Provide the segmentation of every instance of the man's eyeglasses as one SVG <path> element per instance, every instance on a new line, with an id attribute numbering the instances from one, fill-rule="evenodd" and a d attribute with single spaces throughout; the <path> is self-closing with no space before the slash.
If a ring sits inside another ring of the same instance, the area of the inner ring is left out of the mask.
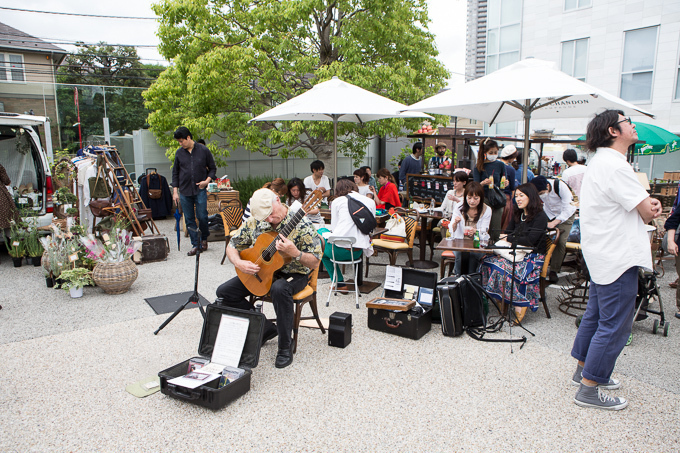
<path id="1" fill-rule="evenodd" d="M 630 118 L 626 118 L 624 119 L 619 121 L 615 123 L 617 125 L 621 123 L 628 122 L 630 124 L 632 124 L 632 122 Z"/>

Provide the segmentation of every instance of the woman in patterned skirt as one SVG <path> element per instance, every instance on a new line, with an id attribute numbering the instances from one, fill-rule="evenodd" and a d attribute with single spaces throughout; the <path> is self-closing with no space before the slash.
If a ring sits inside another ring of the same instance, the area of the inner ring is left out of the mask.
<path id="1" fill-rule="evenodd" d="M 514 286 L 512 280 L 512 262 L 498 255 L 488 256 L 482 260 L 482 275 L 485 282 L 485 288 L 489 294 L 502 303 L 509 303 L 511 287 L 515 287 L 512 293 L 512 304 L 515 308 L 516 316 L 520 322 L 529 306 L 533 312 L 537 310 L 540 297 L 540 273 L 544 262 L 546 250 L 546 231 L 548 220 L 547 216 L 544 212 L 541 200 L 534 185 L 528 183 L 518 186 L 515 193 L 516 205 L 508 227 L 505 231 L 505 239 L 512 243 L 516 242 L 518 246 L 531 247 L 521 261 L 515 263 Z"/>

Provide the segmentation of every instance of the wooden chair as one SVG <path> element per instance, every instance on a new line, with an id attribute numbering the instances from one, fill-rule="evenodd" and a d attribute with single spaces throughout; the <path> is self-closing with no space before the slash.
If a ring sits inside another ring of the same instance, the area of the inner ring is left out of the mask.
<path id="1" fill-rule="evenodd" d="M 390 260 L 390 265 L 395 265 L 398 253 L 406 253 L 409 259 L 408 263 L 411 268 L 413 265 L 413 245 L 419 218 L 418 212 L 415 218 L 404 216 L 406 235 L 406 242 L 397 242 L 380 239 L 373 239 L 373 245 L 374 251 L 376 254 L 380 252 L 388 253 Z M 368 256 L 366 262 L 365 276 L 368 276 L 370 262 Z"/>
<path id="2" fill-rule="evenodd" d="M 319 266 L 308 275 L 308 284 L 303 290 L 293 295 L 293 300 L 295 304 L 295 309 L 293 327 L 293 335 L 291 347 L 293 354 L 295 354 L 297 345 L 299 327 L 301 320 L 308 320 L 315 319 L 323 335 L 327 332 L 320 319 L 317 306 L 317 285 L 319 269 L 323 264 L 319 263 Z M 272 302 L 270 295 L 268 294 L 262 297 L 250 296 L 250 302 L 254 304 L 258 300 L 264 302 Z M 313 316 L 302 317 L 302 310 L 305 303 L 308 303 L 312 311 Z"/>
<path id="3" fill-rule="evenodd" d="M 551 316 L 547 304 L 545 293 L 545 288 L 550 284 L 548 278 L 551 259 L 559 238 L 560 232 L 558 229 L 549 229 L 546 234 L 546 252 L 544 264 L 541 270 L 539 282 L 540 288 L 540 298 L 547 318 L 551 318 Z"/>
<path id="4" fill-rule="evenodd" d="M 226 258 L 226 252 L 229 242 L 231 234 L 241 226 L 244 210 L 239 200 L 235 199 L 224 201 L 219 201 L 219 206 L 220 214 L 222 218 L 225 232 L 225 249 L 223 257 L 220 264 L 222 265 Z"/>

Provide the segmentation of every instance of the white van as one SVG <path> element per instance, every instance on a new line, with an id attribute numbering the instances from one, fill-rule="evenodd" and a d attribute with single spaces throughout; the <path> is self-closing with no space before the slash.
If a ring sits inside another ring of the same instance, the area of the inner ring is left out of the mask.
<path id="1" fill-rule="evenodd" d="M 37 220 L 38 226 L 46 226 L 52 222 L 53 214 L 53 186 L 48 156 L 52 156 L 50 121 L 47 117 L 0 112 L 0 163 L 6 170 L 11 182 L 9 189 L 19 203 L 32 209 L 38 214 Z M 44 130 L 44 135 L 47 139 L 47 146 L 42 145 L 38 131 L 41 126 Z M 4 235 L 0 234 L 0 243 L 4 240 Z M 24 194 L 19 195 L 19 189 L 24 189 Z"/>

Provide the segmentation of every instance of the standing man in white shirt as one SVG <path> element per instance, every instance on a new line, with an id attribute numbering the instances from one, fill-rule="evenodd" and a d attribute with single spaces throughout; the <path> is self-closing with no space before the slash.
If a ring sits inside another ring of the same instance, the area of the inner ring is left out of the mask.
<path id="1" fill-rule="evenodd" d="M 571 382 L 580 387 L 573 401 L 579 406 L 613 410 L 622 410 L 629 404 L 625 398 L 609 396 L 602 389 L 619 389 L 622 383 L 610 377 L 617 359 L 626 343 L 631 331 L 638 285 L 638 267 L 652 269 L 651 247 L 645 224 L 660 215 L 662 207 L 659 201 L 651 198 L 639 182 L 626 158 L 627 149 L 638 140 L 638 135 L 630 119 L 624 117 L 621 111 L 607 110 L 593 118 L 588 125 L 586 147 L 590 151 L 597 151 L 587 168 L 582 187 L 582 197 L 580 202 L 581 246 L 591 279 L 588 304 L 574 341 L 571 355 L 579 361 Z"/>
<path id="2" fill-rule="evenodd" d="M 540 175 L 532 178 L 531 183 L 535 185 L 543 203 L 544 211 L 549 219 L 548 228 L 557 228 L 560 232 L 558 240 L 550 262 L 550 267 L 549 280 L 554 283 L 558 281 L 557 273 L 559 272 L 566 252 L 566 243 L 573 223 L 575 218 L 576 207 L 572 204 L 573 198 L 569 187 L 563 182 L 558 179 L 549 180 L 544 176 Z"/>
<path id="3" fill-rule="evenodd" d="M 303 182 L 306 188 L 312 190 L 321 189 L 323 193 L 323 202 L 327 204 L 327 197 L 330 196 L 330 182 L 328 177 L 324 175 L 325 166 L 322 161 L 317 160 L 310 163 L 310 168 L 313 174 L 305 178 Z"/>
<path id="4" fill-rule="evenodd" d="M 566 149 L 562 157 L 568 167 L 568 168 L 563 171 L 562 178 L 572 189 L 577 197 L 580 197 L 582 181 L 587 168 L 585 165 L 580 165 L 578 162 L 578 157 L 576 151 L 573 149 Z"/>

